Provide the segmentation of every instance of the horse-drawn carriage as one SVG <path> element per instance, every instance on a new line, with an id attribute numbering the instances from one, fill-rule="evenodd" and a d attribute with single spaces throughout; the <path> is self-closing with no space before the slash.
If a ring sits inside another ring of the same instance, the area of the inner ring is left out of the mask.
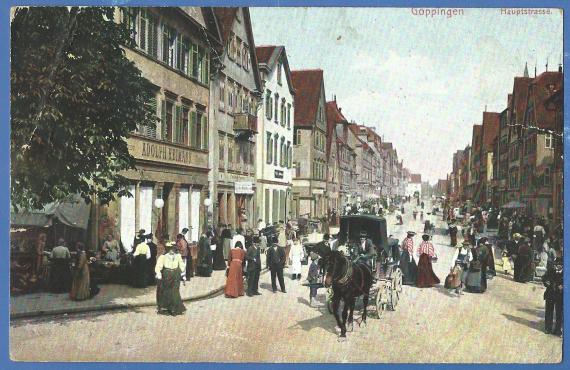
<path id="1" fill-rule="evenodd" d="M 384 218 L 371 215 L 349 215 L 340 217 L 340 229 L 338 235 L 338 247 L 331 251 L 326 242 L 305 246 L 309 251 L 320 254 L 326 276 L 324 284 L 328 289 L 327 293 L 327 309 L 334 314 L 341 331 L 341 338 L 345 337 L 346 327 L 339 313 L 340 301 L 344 301 L 343 316 L 345 322 L 348 317 L 348 323 L 352 325 L 352 315 L 357 297 L 363 296 L 363 312 L 361 324 L 366 322 L 367 307 L 369 300 L 374 302 L 379 318 L 384 310 L 389 307 L 394 310 L 399 300 L 399 296 L 402 290 L 402 274 L 398 266 L 399 258 L 399 248 L 397 239 L 388 239 L 386 222 Z M 363 254 L 363 247 L 372 242 L 373 250 Z"/>

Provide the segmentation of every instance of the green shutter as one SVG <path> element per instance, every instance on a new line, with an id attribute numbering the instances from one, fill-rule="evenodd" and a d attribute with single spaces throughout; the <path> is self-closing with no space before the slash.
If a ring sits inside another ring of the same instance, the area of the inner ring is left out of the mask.
<path id="1" fill-rule="evenodd" d="M 202 149 L 207 149 L 208 147 L 208 129 L 207 125 L 208 125 L 207 117 L 204 113 L 201 117 L 202 131 Z"/>
<path id="2" fill-rule="evenodd" d="M 183 138 L 182 117 L 182 107 L 178 105 L 176 107 L 175 113 L 176 111 L 175 120 L 176 124 L 175 125 L 175 136 L 173 138 L 173 142 L 175 142 L 179 143 L 183 142 Z"/>
<path id="3" fill-rule="evenodd" d="M 158 118 L 157 113 L 157 101 L 156 97 L 153 96 L 149 101 L 149 105 L 151 109 L 154 114 L 154 118 L 153 126 L 149 126 L 146 131 L 147 131 L 147 135 L 151 137 L 156 138 L 156 118 Z"/>
<path id="4" fill-rule="evenodd" d="M 161 135 L 160 139 L 165 140 L 166 138 L 166 100 L 163 99 L 161 102 Z"/>
<path id="5" fill-rule="evenodd" d="M 157 22 L 155 16 L 149 13 L 148 22 L 148 44 L 149 42 L 148 49 L 148 53 L 153 57 L 157 58 L 158 42 L 158 37 Z"/>
<path id="6" fill-rule="evenodd" d="M 195 111 L 191 111 L 190 128 L 190 135 L 191 141 L 190 143 L 192 147 L 196 147 L 196 135 L 199 133 L 196 133 L 197 121 L 197 115 Z"/>

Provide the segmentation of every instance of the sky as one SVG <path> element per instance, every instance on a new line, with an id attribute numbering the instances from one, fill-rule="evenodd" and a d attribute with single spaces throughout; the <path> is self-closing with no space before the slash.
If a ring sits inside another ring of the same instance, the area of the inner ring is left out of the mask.
<path id="1" fill-rule="evenodd" d="M 534 76 L 535 64 L 538 74 L 544 71 L 548 59 L 548 71 L 556 70 L 563 57 L 562 12 L 550 8 L 550 14 L 534 15 L 502 15 L 500 9 L 464 9 L 462 15 L 425 17 L 409 8 L 252 8 L 250 10 L 256 45 L 285 45 L 291 70 L 318 68 L 324 69 L 326 101 L 332 100 L 334 95 L 346 118 L 376 129 L 387 141 L 394 143 L 399 157 L 407 168 L 433 184 L 451 171 L 453 153 L 471 143 L 472 124 L 481 124 L 483 111 L 500 112 L 506 108 L 508 94 L 512 92 L 513 78 L 522 75 L 527 61 L 530 78 Z"/>

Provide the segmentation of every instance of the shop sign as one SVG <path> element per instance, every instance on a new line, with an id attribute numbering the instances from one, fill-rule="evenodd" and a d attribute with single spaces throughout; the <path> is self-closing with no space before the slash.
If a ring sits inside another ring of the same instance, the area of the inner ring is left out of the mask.
<path id="1" fill-rule="evenodd" d="M 185 166 L 190 166 L 207 167 L 208 162 L 207 154 L 195 151 L 181 147 L 159 142 L 137 138 L 129 138 L 128 141 L 129 151 L 135 158 L 166 163 L 170 163 Z"/>
<path id="2" fill-rule="evenodd" d="M 284 172 L 281 170 L 277 170 L 277 168 L 274 172 L 275 179 L 276 178 L 282 179 L 284 175 Z"/>
<path id="3" fill-rule="evenodd" d="M 253 186 L 253 182 L 235 182 L 235 194 L 254 194 Z"/>

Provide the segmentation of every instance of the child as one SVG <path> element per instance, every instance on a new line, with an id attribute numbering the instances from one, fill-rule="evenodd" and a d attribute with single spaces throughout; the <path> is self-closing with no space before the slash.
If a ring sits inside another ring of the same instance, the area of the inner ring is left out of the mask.
<path id="1" fill-rule="evenodd" d="M 310 307 L 316 307 L 317 305 L 316 299 L 319 280 L 319 267 L 317 262 L 318 260 L 318 255 L 314 253 L 311 253 L 310 258 L 311 258 L 311 262 L 308 273 L 307 279 L 309 283 L 310 289 Z"/>
<path id="2" fill-rule="evenodd" d="M 511 262 L 506 249 L 502 252 L 502 262 L 504 274 L 509 275 L 509 274 L 511 270 Z"/>

